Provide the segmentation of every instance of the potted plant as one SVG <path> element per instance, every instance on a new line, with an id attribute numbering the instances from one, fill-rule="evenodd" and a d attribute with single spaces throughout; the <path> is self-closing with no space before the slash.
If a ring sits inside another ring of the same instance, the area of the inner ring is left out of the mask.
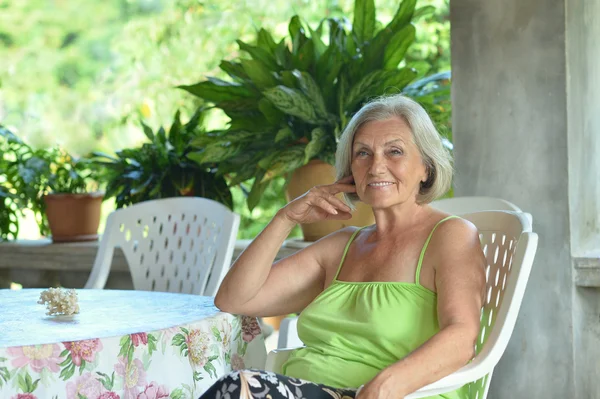
<path id="1" fill-rule="evenodd" d="M 94 178 L 93 171 L 86 159 L 75 158 L 59 147 L 47 149 L 34 149 L 6 128 L 0 126 L 0 151 L 3 174 L 0 183 L 0 194 L 4 203 L 0 210 L 0 239 L 13 239 L 17 237 L 19 217 L 25 209 L 33 210 L 41 235 L 52 235 L 53 241 L 59 242 L 96 240 L 100 216 L 100 210 L 103 193 L 97 191 L 97 183 Z"/>
<path id="2" fill-rule="evenodd" d="M 195 84 L 179 86 L 190 93 L 212 103 L 231 119 L 227 129 L 200 137 L 191 143 L 199 149 L 188 156 L 200 163 L 214 162 L 218 164 L 221 173 L 230 175 L 230 184 L 234 185 L 253 180 L 247 199 L 248 206 L 251 210 L 258 202 L 263 191 L 274 177 L 290 175 L 288 198 L 292 199 L 317 184 L 332 183 L 334 174 L 333 165 L 337 142 L 349 119 L 368 99 L 385 94 L 403 92 L 416 79 L 417 71 L 403 62 L 407 50 L 415 38 L 415 29 L 410 21 L 422 12 L 415 9 L 416 0 L 403 0 L 391 22 L 379 29 L 373 0 L 355 0 L 354 19 L 351 25 L 344 19 L 324 18 L 315 29 L 303 24 L 298 16 L 294 16 L 289 23 L 289 37 L 276 42 L 268 31 L 260 28 L 254 46 L 237 40 L 241 50 L 247 57 L 231 61 L 223 60 L 219 68 L 230 77 L 228 81 L 212 77 Z M 305 240 L 313 240 L 348 224 L 361 225 L 373 222 L 370 210 L 363 209 L 367 219 L 346 221 L 326 221 L 324 228 L 317 224 L 302 226 Z M 434 107 L 440 97 L 415 89 L 407 93 Z M 316 179 L 306 178 L 304 173 L 305 165 L 315 169 Z"/>
<path id="3" fill-rule="evenodd" d="M 115 197 L 118 208 L 143 201 L 154 199 L 181 196 L 200 196 L 218 201 L 233 209 L 233 202 L 230 190 L 223 176 L 217 174 L 217 169 L 210 163 L 199 164 L 187 158 L 188 154 L 195 150 L 189 146 L 190 140 L 203 136 L 206 132 L 200 127 L 204 116 L 204 109 L 200 107 L 186 124 L 181 123 L 179 110 L 175 115 L 173 122 L 168 132 L 161 126 L 156 132 L 142 122 L 142 128 L 149 141 L 136 148 L 130 148 L 117 151 L 115 156 L 100 152 L 94 152 L 93 163 L 102 170 L 101 180 L 106 183 L 106 198 Z"/>

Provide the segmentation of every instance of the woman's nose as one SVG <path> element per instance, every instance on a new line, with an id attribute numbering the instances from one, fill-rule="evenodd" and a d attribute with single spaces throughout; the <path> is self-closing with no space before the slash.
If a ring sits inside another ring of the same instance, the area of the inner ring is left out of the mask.
<path id="1" fill-rule="evenodd" d="M 384 173 L 386 169 L 385 161 L 384 157 L 377 155 L 375 155 L 372 159 L 372 164 L 371 162 L 370 170 L 371 174 L 376 175 L 378 175 Z"/>

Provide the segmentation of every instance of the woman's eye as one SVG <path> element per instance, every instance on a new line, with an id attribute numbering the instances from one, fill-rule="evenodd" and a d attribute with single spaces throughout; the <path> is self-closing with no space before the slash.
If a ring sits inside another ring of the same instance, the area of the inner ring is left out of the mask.
<path id="1" fill-rule="evenodd" d="M 356 152 L 356 156 L 366 156 L 368 155 L 367 151 L 363 150 L 359 150 Z"/>
<path id="2" fill-rule="evenodd" d="M 398 149 L 392 149 L 391 152 L 393 155 L 401 155 L 403 154 L 402 150 Z"/>

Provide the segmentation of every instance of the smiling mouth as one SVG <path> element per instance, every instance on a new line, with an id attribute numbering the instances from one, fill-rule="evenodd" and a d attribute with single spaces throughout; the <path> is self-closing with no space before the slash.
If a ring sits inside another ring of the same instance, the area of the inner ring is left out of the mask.
<path id="1" fill-rule="evenodd" d="M 368 186 L 375 187 L 381 187 L 390 186 L 394 184 L 395 183 L 389 182 L 377 182 L 375 183 L 369 183 Z"/>

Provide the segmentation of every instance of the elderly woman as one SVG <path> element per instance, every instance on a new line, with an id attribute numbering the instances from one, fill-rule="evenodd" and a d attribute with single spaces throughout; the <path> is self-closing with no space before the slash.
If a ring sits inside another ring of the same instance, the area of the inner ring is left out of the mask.
<path id="1" fill-rule="evenodd" d="M 346 396 L 359 399 L 400 398 L 455 371 L 473 358 L 485 288 L 484 259 L 476 229 L 469 221 L 443 213 L 427 205 L 449 189 L 452 175 L 451 160 L 429 116 L 417 102 L 400 95 L 378 98 L 367 104 L 352 118 L 342 136 L 336 153 L 337 182 L 315 187 L 283 207 L 236 261 L 223 282 L 215 299 L 216 306 L 226 312 L 262 317 L 301 312 L 297 332 L 306 346 L 295 350 L 283 367 L 283 375 L 252 370 L 235 372 L 219 380 L 203 397 L 210 398 L 226 395 L 232 397 L 341 398 Z M 349 219 L 357 199 L 372 207 L 376 224 L 362 228 L 349 227 L 335 232 L 290 256 L 273 264 L 277 252 L 295 225 L 327 219 Z M 468 398 L 467 386 L 435 398 Z M 346 203 L 335 196 L 343 192 Z"/>

